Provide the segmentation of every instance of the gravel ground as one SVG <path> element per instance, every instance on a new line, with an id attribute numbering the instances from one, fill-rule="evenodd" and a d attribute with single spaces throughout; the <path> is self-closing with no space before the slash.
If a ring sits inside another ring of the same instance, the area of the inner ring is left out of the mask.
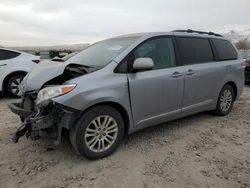
<path id="1" fill-rule="evenodd" d="M 64 139 L 62 144 L 54 148 L 50 147 L 50 143 L 46 140 L 32 141 L 22 137 L 17 145 L 10 141 L 10 136 L 20 124 L 19 118 L 10 112 L 5 104 L 11 101 L 10 99 L 0 98 L 0 187 L 8 188 L 21 187 L 25 188 L 32 187 L 42 187 L 46 188 L 63 187 L 140 187 L 144 188 L 153 187 L 224 187 L 243 188 L 250 187 L 250 120 L 249 116 L 250 108 L 250 87 L 246 86 L 243 94 L 240 99 L 236 102 L 232 112 L 228 117 L 218 117 L 214 116 L 209 113 L 204 113 L 176 121 L 149 128 L 129 136 L 115 153 L 111 156 L 101 160 L 95 161 L 91 161 L 76 155 L 67 138 Z"/>

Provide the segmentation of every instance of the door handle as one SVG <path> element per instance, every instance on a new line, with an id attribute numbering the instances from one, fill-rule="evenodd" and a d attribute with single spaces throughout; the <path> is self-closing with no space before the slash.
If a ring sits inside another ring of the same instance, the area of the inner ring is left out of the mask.
<path id="1" fill-rule="evenodd" d="M 191 70 L 188 70 L 186 75 L 190 76 L 195 74 L 195 72 L 194 71 L 190 69 Z"/>
<path id="2" fill-rule="evenodd" d="M 182 76 L 182 74 L 178 72 L 174 72 L 172 75 L 173 78 L 178 78 Z"/>
<path id="3" fill-rule="evenodd" d="M 6 66 L 8 64 L 0 64 L 0 66 Z"/>

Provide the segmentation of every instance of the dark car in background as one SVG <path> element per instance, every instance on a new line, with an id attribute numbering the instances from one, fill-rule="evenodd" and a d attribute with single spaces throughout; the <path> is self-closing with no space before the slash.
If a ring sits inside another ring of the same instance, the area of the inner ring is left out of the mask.
<path id="1" fill-rule="evenodd" d="M 248 58 L 247 60 L 246 58 L 247 67 L 246 65 L 245 74 L 245 80 L 247 84 L 250 84 L 250 58 Z"/>
<path id="2" fill-rule="evenodd" d="M 246 60 L 246 64 L 245 75 L 245 80 L 246 84 L 250 84 L 250 52 L 248 51 L 241 51 L 242 58 Z"/>

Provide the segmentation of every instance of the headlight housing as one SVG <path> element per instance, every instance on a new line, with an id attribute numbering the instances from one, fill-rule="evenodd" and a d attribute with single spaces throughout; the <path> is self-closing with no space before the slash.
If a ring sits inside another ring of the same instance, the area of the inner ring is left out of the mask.
<path id="1" fill-rule="evenodd" d="M 76 84 L 68 84 L 64 85 L 54 86 L 47 87 L 39 91 L 38 95 L 37 96 L 36 104 L 38 105 L 55 97 L 57 97 L 63 95 L 72 91 L 76 86 Z"/>

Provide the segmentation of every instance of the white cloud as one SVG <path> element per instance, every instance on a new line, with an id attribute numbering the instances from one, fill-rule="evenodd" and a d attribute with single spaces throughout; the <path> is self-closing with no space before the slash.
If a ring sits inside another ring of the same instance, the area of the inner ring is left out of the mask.
<path id="1" fill-rule="evenodd" d="M 0 7 L 0 45 L 10 46 L 17 45 L 44 45 L 91 42 L 115 35 L 137 32 L 162 31 L 167 31 L 175 29 L 183 29 L 190 28 L 220 32 L 233 29 L 237 30 L 250 29 L 250 18 L 249 14 L 250 0 L 212 0 L 208 1 L 200 0 L 177 0 L 173 1 L 163 0 L 118 0 L 120 1 L 110 0 L 101 1 L 93 0 L 77 0 L 73 1 L 65 0 L 1 0 Z"/>

